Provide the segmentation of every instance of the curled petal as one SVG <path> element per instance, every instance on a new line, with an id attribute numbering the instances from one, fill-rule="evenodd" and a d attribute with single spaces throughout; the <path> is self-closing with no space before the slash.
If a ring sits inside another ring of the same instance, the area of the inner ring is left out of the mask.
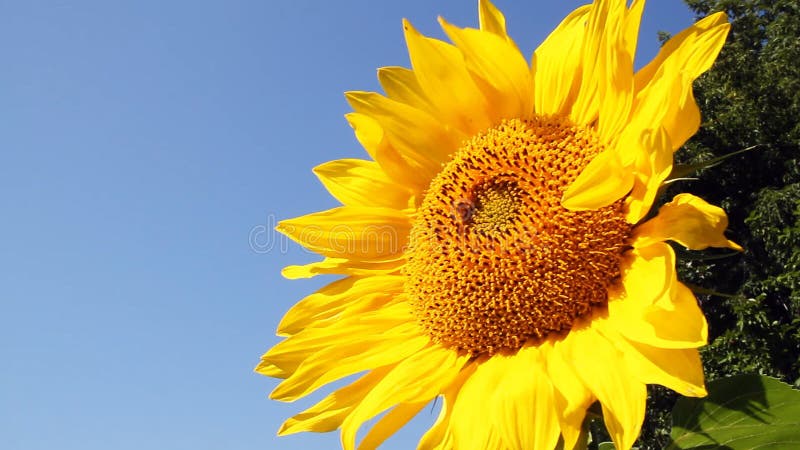
<path id="1" fill-rule="evenodd" d="M 692 250 L 700 250 L 710 247 L 725 247 L 741 251 L 741 246 L 723 236 L 728 224 L 727 216 L 721 208 L 710 204 L 698 197 L 688 194 L 678 194 L 673 200 L 660 208 L 657 216 L 637 227 L 634 231 L 633 246 L 638 247 L 644 247 L 656 242 L 672 240 Z"/>

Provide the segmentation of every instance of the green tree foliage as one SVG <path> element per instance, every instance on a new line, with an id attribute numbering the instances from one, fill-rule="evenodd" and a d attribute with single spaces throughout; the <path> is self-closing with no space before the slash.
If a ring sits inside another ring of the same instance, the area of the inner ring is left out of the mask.
<path id="1" fill-rule="evenodd" d="M 747 249 L 744 253 L 727 257 L 723 251 L 685 252 L 676 248 L 681 258 L 679 277 L 687 283 L 728 295 L 698 295 L 710 327 L 710 345 L 702 351 L 707 379 L 742 373 L 756 373 L 773 376 L 797 386 L 800 368 L 800 2 L 796 0 L 684 0 L 699 18 L 718 11 L 726 11 L 733 26 L 728 41 L 712 69 L 695 83 L 695 94 L 703 116 L 702 128 L 676 156 L 677 162 L 688 164 L 700 162 L 757 144 L 757 149 L 731 158 L 721 165 L 701 171 L 695 181 L 681 181 L 669 189 L 666 199 L 681 191 L 691 192 L 725 209 L 730 217 L 729 237 Z M 671 422 L 668 412 L 677 397 L 661 388 L 652 388 L 647 418 L 639 444 L 641 448 L 664 448 Z"/>

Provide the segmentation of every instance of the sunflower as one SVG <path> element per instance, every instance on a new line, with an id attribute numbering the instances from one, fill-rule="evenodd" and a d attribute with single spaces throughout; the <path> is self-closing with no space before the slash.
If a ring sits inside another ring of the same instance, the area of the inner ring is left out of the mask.
<path id="1" fill-rule="evenodd" d="M 639 434 L 645 411 L 646 384 L 660 384 L 688 397 L 706 395 L 698 348 L 707 342 L 707 324 L 692 292 L 676 279 L 675 254 L 668 240 L 694 251 L 712 246 L 741 249 L 724 235 L 728 220 L 723 210 L 689 194 L 679 194 L 650 215 L 657 193 L 671 172 L 674 152 L 699 128 L 700 116 L 691 88 L 693 80 L 711 66 L 730 29 L 723 13 L 713 14 L 668 40 L 654 60 L 634 73 L 633 59 L 644 0 L 597 0 L 570 13 L 534 53 L 530 66 L 506 31 L 505 18 L 488 0 L 479 1 L 479 29 L 460 28 L 439 19 L 452 44 L 420 35 L 406 20 L 403 24 L 412 68 L 384 67 L 377 73 L 385 93 L 351 92 L 345 94 L 354 111 L 346 117 L 371 159 L 343 159 L 322 164 L 313 170 L 341 207 L 280 222 L 277 230 L 325 258 L 312 264 L 288 267 L 282 272 L 288 279 L 335 273 L 343 276 L 292 306 L 278 326 L 278 335 L 286 338 L 263 356 L 256 372 L 283 379 L 270 397 L 291 402 L 343 377 L 359 376 L 283 424 L 278 434 L 341 430 L 341 447 L 353 450 L 361 424 L 377 417 L 357 448 L 375 448 L 436 398 L 443 403 L 437 421 L 421 438 L 419 449 L 547 449 L 576 447 L 589 406 L 598 401 L 616 448 L 630 449 Z"/>

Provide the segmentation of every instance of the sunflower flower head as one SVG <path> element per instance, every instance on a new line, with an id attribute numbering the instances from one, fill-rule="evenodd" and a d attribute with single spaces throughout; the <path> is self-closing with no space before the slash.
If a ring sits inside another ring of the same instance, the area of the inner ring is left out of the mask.
<path id="1" fill-rule="evenodd" d="M 588 407 L 598 401 L 616 448 L 630 449 L 639 434 L 645 411 L 646 384 L 660 384 L 688 396 L 705 396 L 702 368 L 697 348 L 707 343 L 707 324 L 691 291 L 677 280 L 671 241 L 695 251 L 711 246 L 741 249 L 723 235 L 728 223 L 724 211 L 690 194 L 680 194 L 648 217 L 660 187 L 672 171 L 673 153 L 699 128 L 700 114 L 691 90 L 692 81 L 711 66 L 730 28 L 723 13 L 707 17 L 668 41 L 654 60 L 636 72 L 632 64 L 644 1 L 597 0 L 570 13 L 534 53 L 530 65 L 506 32 L 505 17 L 487 0 L 479 1 L 480 29 L 460 28 L 439 19 L 452 44 L 423 36 L 403 21 L 412 68 L 386 67 L 377 72 L 385 93 L 349 92 L 346 96 L 354 111 L 346 117 L 371 159 L 335 160 L 315 168 L 316 175 L 342 206 L 279 223 L 278 230 L 325 258 L 309 265 L 287 267 L 283 272 L 289 279 L 336 273 L 342 277 L 295 304 L 282 319 L 277 332 L 286 338 L 263 356 L 257 372 L 283 380 L 271 394 L 276 400 L 293 401 L 345 376 L 360 376 L 284 423 L 278 434 L 340 430 L 343 449 L 374 449 L 437 397 L 444 401 L 437 421 L 418 443 L 420 449 L 530 449 L 575 448 Z M 363 423 L 382 414 L 356 446 L 356 434 Z"/>

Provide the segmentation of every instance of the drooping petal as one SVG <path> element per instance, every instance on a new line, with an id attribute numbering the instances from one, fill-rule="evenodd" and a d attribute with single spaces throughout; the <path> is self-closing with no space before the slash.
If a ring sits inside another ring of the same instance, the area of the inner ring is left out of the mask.
<path id="1" fill-rule="evenodd" d="M 699 347 L 707 343 L 707 322 L 694 297 L 690 290 L 677 281 L 674 252 L 670 246 L 664 243 L 656 243 L 651 246 L 632 250 L 631 255 L 633 262 L 623 273 L 623 291 L 609 301 L 608 306 L 609 315 L 608 320 L 611 327 L 630 340 L 656 347 L 677 349 Z"/>
<path id="2" fill-rule="evenodd" d="M 693 348 L 685 349 L 662 349 L 635 342 L 629 341 L 630 348 L 623 351 L 629 369 L 642 383 L 662 385 L 684 396 L 701 397 L 707 395 L 704 383 L 703 369 L 698 350 Z"/>
<path id="3" fill-rule="evenodd" d="M 411 227 L 411 221 L 405 213 L 390 208 L 363 208 L 345 206 L 278 222 L 277 230 L 308 249 L 326 256 L 376 262 L 396 260 L 403 253 Z"/>
<path id="4" fill-rule="evenodd" d="M 555 404 L 553 387 L 547 375 L 541 355 L 537 347 L 526 347 L 511 355 L 496 355 L 479 362 L 475 372 L 464 384 L 453 407 L 451 422 L 455 448 L 553 448 L 558 440 L 559 426 L 555 411 Z"/>
<path id="5" fill-rule="evenodd" d="M 423 36 L 405 19 L 403 24 L 412 67 L 423 90 L 442 116 L 445 123 L 452 124 L 465 135 L 470 136 L 487 128 L 490 124 L 486 99 L 473 80 L 466 67 L 461 53 L 456 47 L 441 41 Z"/>
<path id="6" fill-rule="evenodd" d="M 356 159 L 341 159 L 322 164 L 314 168 L 314 172 L 329 192 L 344 205 L 353 206 L 364 206 L 387 207 L 397 209 L 407 208 L 412 192 L 390 179 L 376 162 Z M 380 195 L 374 194 L 380 191 Z"/>
<path id="7" fill-rule="evenodd" d="M 733 241 L 727 239 L 724 234 L 728 224 L 728 220 L 724 210 L 708 203 L 702 199 L 693 195 L 683 193 L 675 196 L 672 201 L 664 205 L 660 208 L 657 216 L 635 228 L 633 244 L 636 247 L 644 247 L 656 242 L 672 240 L 692 250 L 700 250 L 710 247 L 725 247 L 740 251 L 741 247 Z"/>
<path id="8" fill-rule="evenodd" d="M 528 117 L 533 113 L 533 82 L 530 70 L 523 56 L 512 42 L 498 35 L 474 29 L 455 27 L 440 18 L 440 23 L 446 33 L 463 54 L 466 65 L 476 83 L 487 99 L 492 122 L 497 123 L 502 119 Z"/>
<path id="9" fill-rule="evenodd" d="M 559 115 L 567 113 L 572 106 L 581 78 L 581 59 L 572 56 L 581 49 L 585 38 L 585 21 L 590 9 L 590 5 L 586 5 L 577 9 L 565 18 L 562 22 L 545 40 L 534 52 L 532 64 L 532 71 L 534 75 L 535 103 L 535 112 L 542 115 Z"/>
<path id="10" fill-rule="evenodd" d="M 548 341 L 543 344 L 541 348 L 546 356 L 546 364 L 548 375 L 555 388 L 555 403 L 557 407 L 556 413 L 560 424 L 561 432 L 564 443 L 564 448 L 574 448 L 581 434 L 583 423 L 587 409 L 596 399 L 577 375 L 574 368 L 564 354 L 565 348 L 563 341 L 557 341 L 553 343 Z"/>
<path id="11" fill-rule="evenodd" d="M 680 394 L 689 397 L 703 397 L 707 396 L 703 374 L 703 364 L 700 360 L 700 353 L 696 348 L 676 349 L 660 349 L 636 342 L 630 342 L 631 346 L 637 350 L 625 354 L 630 369 L 642 383 L 657 384 L 667 387 Z"/>
<path id="12" fill-rule="evenodd" d="M 640 308 L 645 308 L 654 304 L 668 292 L 672 284 L 676 280 L 675 263 L 675 254 L 671 247 L 663 242 L 660 242 L 650 246 L 633 248 L 627 256 L 629 263 L 623 270 L 622 279 L 627 304 L 635 303 Z"/>
<path id="13" fill-rule="evenodd" d="M 644 318 L 648 325 L 652 327 L 655 339 L 641 340 L 645 343 L 652 343 L 660 347 L 698 347 L 708 344 L 708 327 L 706 319 L 698 305 L 695 297 L 691 290 L 681 283 L 676 281 L 672 286 L 668 296 L 663 297 L 645 314 Z"/>
<path id="14" fill-rule="evenodd" d="M 558 418 L 554 413 L 555 407 L 554 389 L 545 369 L 545 364 L 537 347 L 527 347 L 519 350 L 516 355 L 508 360 L 509 365 L 503 385 L 497 387 L 492 406 L 500 409 L 500 413 L 495 417 L 496 425 L 501 431 L 501 435 L 509 448 L 554 448 L 560 433 Z"/>
<path id="15" fill-rule="evenodd" d="M 590 325 L 582 328 L 573 328 L 564 340 L 565 352 L 579 377 L 601 403 L 606 426 L 617 449 L 630 449 L 637 438 L 644 418 L 646 398 L 645 384 L 638 381 L 626 366 L 620 366 L 617 362 L 623 359 L 621 352 L 596 329 L 596 322 L 604 320 L 596 316 Z"/>
<path id="16" fill-rule="evenodd" d="M 645 384 L 658 384 L 669 388 L 683 395 L 698 397 L 706 395 L 704 384 L 703 370 L 698 351 L 694 348 L 661 348 L 626 339 L 613 326 L 610 322 L 600 321 L 594 325 L 624 356 L 624 361 L 631 373 L 636 379 Z"/>
<path id="17" fill-rule="evenodd" d="M 426 403 L 441 392 L 452 381 L 469 358 L 468 354 L 460 355 L 456 352 L 436 345 L 429 345 L 399 363 L 374 387 L 348 416 L 342 424 L 342 445 L 345 450 L 355 449 L 356 433 L 363 423 L 394 405 L 402 403 Z"/>

